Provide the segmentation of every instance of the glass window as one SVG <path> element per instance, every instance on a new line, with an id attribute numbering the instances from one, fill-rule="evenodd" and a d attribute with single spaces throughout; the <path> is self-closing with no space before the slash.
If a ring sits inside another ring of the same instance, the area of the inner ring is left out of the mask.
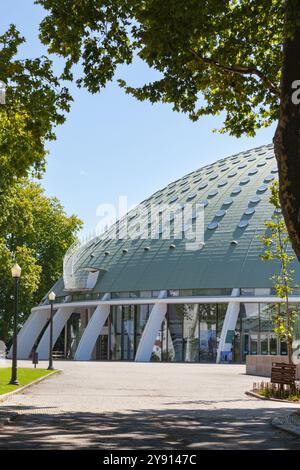
<path id="1" fill-rule="evenodd" d="M 184 318 L 183 327 L 183 360 L 186 362 L 199 362 L 199 308 L 198 304 L 192 304 L 188 305 L 183 305 L 183 320 Z"/>
<path id="2" fill-rule="evenodd" d="M 125 306 L 113 306 L 111 310 L 109 331 L 110 329 L 110 340 L 111 360 L 133 360 L 137 351 L 138 345 L 147 322 L 152 308 L 152 306 L 146 305 L 127 305 Z"/>
<path id="3" fill-rule="evenodd" d="M 216 358 L 217 350 L 217 342 L 216 319 L 216 304 L 199 304 L 199 346 L 200 362 L 215 362 Z"/>
<path id="4" fill-rule="evenodd" d="M 169 336 L 168 346 L 169 360 L 172 361 L 183 361 L 183 317 L 184 305 L 169 305 L 168 308 L 167 317 Z"/>

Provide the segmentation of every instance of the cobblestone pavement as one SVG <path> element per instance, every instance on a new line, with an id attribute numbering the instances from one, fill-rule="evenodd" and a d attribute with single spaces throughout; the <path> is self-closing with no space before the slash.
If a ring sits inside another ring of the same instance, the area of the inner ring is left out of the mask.
<path id="1" fill-rule="evenodd" d="M 84 448 L 107 449 L 265 449 L 300 449 L 300 439 L 271 426 L 272 419 L 289 410 L 299 409 L 299 405 L 284 404 L 259 400 L 244 395 L 258 378 L 245 375 L 245 366 L 239 365 L 189 364 L 94 362 L 56 362 L 55 366 L 63 371 L 21 393 L 11 397 L 0 405 L 0 412 L 5 410 L 19 414 L 12 424 L 0 428 L 0 448 L 14 448 L 67 449 Z M 19 366 L 32 364 L 20 361 Z"/>

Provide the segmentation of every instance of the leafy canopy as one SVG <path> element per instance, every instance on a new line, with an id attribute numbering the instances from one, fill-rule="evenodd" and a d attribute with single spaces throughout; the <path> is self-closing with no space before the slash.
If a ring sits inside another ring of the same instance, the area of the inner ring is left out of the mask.
<path id="1" fill-rule="evenodd" d="M 137 55 L 160 74 L 158 79 L 138 87 L 129 86 L 121 77 L 119 83 L 126 91 L 140 100 L 171 103 L 176 111 L 187 113 L 192 120 L 197 120 L 204 115 L 215 115 L 225 111 L 224 127 L 220 130 L 239 137 L 243 133 L 254 135 L 257 128 L 265 126 L 278 119 L 280 94 L 279 89 L 283 39 L 284 5 L 283 0 L 182 0 L 35 0 L 47 10 L 48 14 L 41 24 L 41 38 L 52 53 L 58 53 L 66 59 L 65 78 L 72 79 L 72 66 L 82 62 L 83 75 L 77 79 L 78 86 L 84 86 L 93 93 L 97 92 L 113 79 L 120 64 L 131 64 Z"/>
<path id="2" fill-rule="evenodd" d="M 45 140 L 55 140 L 54 127 L 64 122 L 66 113 L 69 109 L 71 98 L 66 88 L 60 86 L 58 78 L 53 74 L 51 61 L 46 57 L 31 59 L 22 59 L 16 58 L 20 45 L 26 41 L 19 33 L 13 24 L 0 38 L 0 80 L 6 87 L 6 94 L 5 103 L 0 104 L 0 198 L 8 186 L 18 178 L 26 176 L 33 171 L 37 176 L 44 170 L 46 153 Z"/>
<path id="3" fill-rule="evenodd" d="M 77 232 L 83 224 L 75 215 L 67 216 L 63 208 L 57 199 L 46 197 L 40 185 L 23 178 L 16 183 L 6 192 L 4 205 L 5 211 L 0 214 L 0 338 L 7 342 L 11 334 L 12 308 L 11 296 L 12 289 L 10 269 L 15 259 L 22 268 L 20 296 L 20 313 L 19 318 L 21 324 L 30 312 L 32 305 L 38 303 L 45 294 L 61 275 L 64 254 L 71 244 L 75 241 Z"/>

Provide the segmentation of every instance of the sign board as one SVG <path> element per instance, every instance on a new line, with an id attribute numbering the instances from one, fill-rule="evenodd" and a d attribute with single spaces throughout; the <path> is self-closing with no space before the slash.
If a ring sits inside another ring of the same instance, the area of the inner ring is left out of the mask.
<path id="1" fill-rule="evenodd" d="M 234 330 L 228 330 L 226 336 L 225 344 L 232 344 L 233 340 L 234 340 L 235 332 Z"/>
<path id="2" fill-rule="evenodd" d="M 292 364 L 282 363 L 274 363 L 272 364 L 271 375 L 271 383 L 276 383 L 282 385 L 292 385 L 295 383 L 296 365 Z"/>

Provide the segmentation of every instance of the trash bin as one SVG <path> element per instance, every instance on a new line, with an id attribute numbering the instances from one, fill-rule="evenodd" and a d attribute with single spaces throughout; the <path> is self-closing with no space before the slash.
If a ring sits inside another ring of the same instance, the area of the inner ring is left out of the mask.
<path id="1" fill-rule="evenodd" d="M 32 364 L 33 362 L 35 369 L 36 367 L 36 366 L 38 363 L 38 352 L 36 351 L 34 351 L 32 355 Z"/>

